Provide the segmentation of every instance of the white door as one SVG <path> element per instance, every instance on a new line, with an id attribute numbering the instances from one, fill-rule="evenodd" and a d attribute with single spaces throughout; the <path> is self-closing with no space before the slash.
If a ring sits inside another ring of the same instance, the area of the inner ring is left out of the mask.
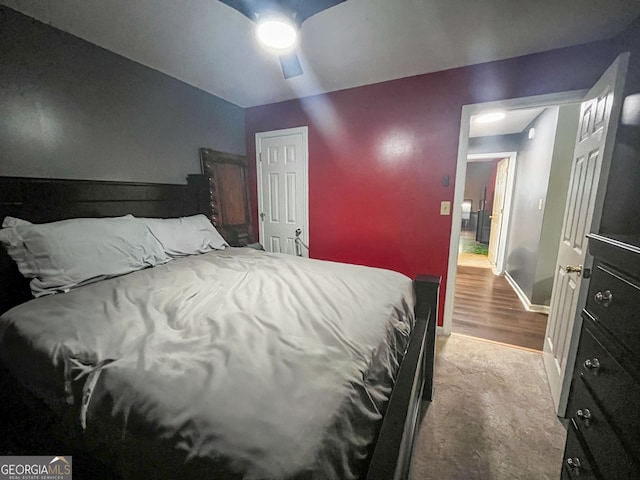
<path id="1" fill-rule="evenodd" d="M 628 63 L 628 54 L 621 54 L 589 92 L 582 103 L 577 136 L 572 162 L 572 168 L 560 242 L 549 316 L 545 337 L 543 357 L 551 391 L 558 414 L 564 416 L 581 322 L 579 306 L 584 304 L 588 282 L 584 282 L 581 269 L 591 268 L 591 259 L 588 255 L 586 234 L 599 229 L 600 214 L 613 146 L 613 141 L 620 114 L 624 80 Z"/>
<path id="2" fill-rule="evenodd" d="M 503 222 L 504 205 L 506 196 L 507 181 L 508 175 L 509 159 L 506 158 L 499 161 L 497 165 L 496 181 L 494 191 L 494 199 L 492 211 L 489 243 L 488 250 L 488 259 L 490 264 L 495 268 L 498 256 L 498 250 Z"/>
<path id="3" fill-rule="evenodd" d="M 259 229 L 260 241 L 267 251 L 308 257 L 308 164 L 307 127 L 257 133 L 256 137 Z"/>

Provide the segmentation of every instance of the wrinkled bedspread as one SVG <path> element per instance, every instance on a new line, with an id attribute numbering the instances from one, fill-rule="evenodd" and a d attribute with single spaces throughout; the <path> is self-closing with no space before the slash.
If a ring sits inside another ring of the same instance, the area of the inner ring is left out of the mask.
<path id="1" fill-rule="evenodd" d="M 268 253 L 249 249 L 229 248 L 224 251 L 179 258 L 164 265 L 87 285 L 67 293 L 35 299 L 12 309 L 1 317 L 1 329 L 25 340 L 40 355 L 69 374 L 85 379 L 91 377 L 113 398 L 112 416 L 139 416 L 189 457 L 222 458 L 245 478 L 325 478 L 348 479 L 362 474 L 356 470 L 368 453 L 391 390 L 392 383 L 413 324 L 414 299 L 411 280 L 402 274 L 385 270 Z M 9 366 L 30 360 L 5 355 L 3 359 Z M 91 423 L 91 403 L 86 422 Z"/>

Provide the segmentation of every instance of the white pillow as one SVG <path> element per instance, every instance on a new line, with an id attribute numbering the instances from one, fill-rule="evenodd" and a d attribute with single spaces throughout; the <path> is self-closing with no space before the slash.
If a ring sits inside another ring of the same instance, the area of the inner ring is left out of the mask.
<path id="1" fill-rule="evenodd" d="M 32 223 L 25 220 L 20 219 L 8 216 L 6 216 L 2 224 L 2 228 L 6 228 L 18 226 L 23 225 L 32 225 Z"/>
<path id="2" fill-rule="evenodd" d="M 151 234 L 144 224 L 130 215 L 122 217 L 108 218 L 83 218 L 66 220 L 44 224 L 34 224 L 10 218 L 4 220 L 3 225 L 15 225 L 0 230 L 0 241 L 6 248 L 8 253 L 17 264 L 20 271 L 25 277 L 32 279 L 30 284 L 33 295 L 37 297 L 47 294 L 65 291 L 77 286 L 110 277 L 124 274 L 147 267 L 165 263 L 168 259 L 160 244 Z"/>
<path id="3" fill-rule="evenodd" d="M 205 215 L 200 214 L 192 216 L 166 219 L 146 218 L 140 218 L 146 225 L 155 238 L 159 241 L 167 255 L 174 257 L 203 253 L 216 249 L 221 250 L 228 246 L 225 240 L 218 232 Z"/>

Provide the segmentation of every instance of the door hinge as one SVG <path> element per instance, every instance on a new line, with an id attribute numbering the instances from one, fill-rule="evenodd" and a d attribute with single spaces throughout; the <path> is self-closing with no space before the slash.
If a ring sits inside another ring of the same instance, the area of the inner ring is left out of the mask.
<path id="1" fill-rule="evenodd" d="M 265 213 L 263 212 L 262 211 L 259 215 L 262 221 L 264 221 Z"/>
<path id="2" fill-rule="evenodd" d="M 262 162 L 262 153 L 261 151 L 258 155 L 259 161 Z"/>

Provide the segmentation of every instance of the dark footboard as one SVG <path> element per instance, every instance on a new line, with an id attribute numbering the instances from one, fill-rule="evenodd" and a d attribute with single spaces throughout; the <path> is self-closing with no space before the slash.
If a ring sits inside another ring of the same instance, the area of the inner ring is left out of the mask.
<path id="1" fill-rule="evenodd" d="M 386 480 L 407 479 L 408 477 L 414 441 L 421 415 L 421 400 L 425 400 L 424 409 L 433 398 L 433 379 L 436 329 L 438 306 L 438 295 L 441 277 L 426 275 L 418 275 L 414 281 L 414 288 L 416 295 L 416 323 L 404 358 L 401 364 L 396 381 L 381 427 L 366 477 L 367 480 Z"/>

